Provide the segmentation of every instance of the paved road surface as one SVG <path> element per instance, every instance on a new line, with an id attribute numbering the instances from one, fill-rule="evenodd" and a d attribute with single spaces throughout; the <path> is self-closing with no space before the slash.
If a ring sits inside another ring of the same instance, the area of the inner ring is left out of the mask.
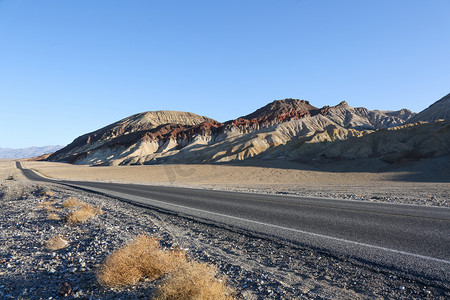
<path id="1" fill-rule="evenodd" d="M 388 204 L 341 200 L 218 191 L 115 183 L 68 181 L 56 181 L 44 178 L 31 170 L 25 169 L 17 161 L 17 166 L 30 180 L 58 183 L 102 193 L 147 206 L 167 210 L 199 219 L 206 220 L 260 234 L 323 250 L 338 256 L 349 257 L 365 263 L 373 264 L 448 283 L 450 283 L 450 209 L 446 208 Z"/>

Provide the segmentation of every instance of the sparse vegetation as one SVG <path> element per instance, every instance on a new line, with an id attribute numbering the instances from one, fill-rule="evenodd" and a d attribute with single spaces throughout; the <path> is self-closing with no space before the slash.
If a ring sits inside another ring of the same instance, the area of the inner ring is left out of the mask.
<path id="1" fill-rule="evenodd" d="M 65 220 L 67 223 L 72 224 L 76 224 L 83 223 L 97 216 L 97 215 L 102 213 L 100 208 L 95 208 L 91 205 L 80 202 L 80 207 L 74 211 L 71 212 L 66 215 Z"/>
<path id="2" fill-rule="evenodd" d="M 49 198 L 54 196 L 54 193 L 51 191 L 46 191 L 43 193 L 43 197 L 44 196 Z"/>
<path id="3" fill-rule="evenodd" d="M 217 271 L 215 267 L 204 263 L 190 262 L 184 264 L 178 269 L 174 273 L 170 274 L 158 288 L 153 299 L 156 300 L 176 300 L 180 299 L 191 300 L 197 299 L 206 300 L 230 300 L 234 299 L 233 292 L 226 284 L 225 280 L 217 278 Z"/>
<path id="4" fill-rule="evenodd" d="M 46 248 L 50 250 L 58 250 L 64 248 L 68 245 L 68 241 L 64 239 L 60 236 L 56 236 L 48 240 L 45 244 Z"/>
<path id="5" fill-rule="evenodd" d="M 61 219 L 59 215 L 55 213 L 50 213 L 47 215 L 47 219 L 50 220 L 59 220 Z"/>
<path id="6" fill-rule="evenodd" d="M 98 269 L 97 278 L 98 282 L 107 288 L 119 288 L 135 285 L 142 281 L 151 281 L 162 279 L 161 283 L 155 292 L 151 294 L 152 299 L 180 299 L 229 300 L 234 299 L 232 290 L 218 277 L 216 268 L 207 264 L 188 261 L 185 251 L 178 249 L 162 249 L 158 238 L 145 235 L 140 235 L 111 254 Z M 100 208 L 83 202 L 74 197 L 68 198 L 60 204 L 58 195 L 53 200 L 53 192 L 42 190 L 34 195 L 42 197 L 37 207 L 46 211 L 47 220 L 58 220 L 62 218 L 61 212 L 54 212 L 61 209 L 60 205 L 70 211 L 64 218 L 67 223 L 72 224 L 82 223 L 102 213 Z M 41 244 L 50 251 L 56 251 L 70 246 L 68 238 L 57 234 Z"/>
<path id="7" fill-rule="evenodd" d="M 44 201 L 39 204 L 38 208 L 42 208 L 48 212 L 57 210 L 57 209 L 54 205 L 57 203 L 54 201 Z"/>
<path id="8" fill-rule="evenodd" d="M 132 241 L 112 253 L 101 266 L 97 275 L 99 283 L 108 287 L 119 287 L 130 286 L 135 284 L 142 280 L 154 280 L 159 278 L 164 275 L 174 271 L 182 265 L 186 263 L 186 257 L 184 252 L 180 250 L 162 250 L 159 244 L 159 240 L 155 238 L 144 235 L 140 235 Z"/>
<path id="9" fill-rule="evenodd" d="M 80 206 L 83 202 L 74 197 L 69 197 L 69 198 L 65 200 L 62 204 L 62 207 L 67 208 L 71 207 Z"/>
<path id="10" fill-rule="evenodd" d="M 112 253 L 100 267 L 97 276 L 99 283 L 106 287 L 117 288 L 135 285 L 140 281 L 149 280 L 155 280 L 168 274 L 168 276 L 159 287 L 153 298 L 159 300 L 193 299 L 204 300 L 231 300 L 235 298 L 232 295 L 233 291 L 226 285 L 225 280 L 217 278 L 217 268 L 204 263 L 199 263 L 192 261 L 188 262 L 184 251 L 178 249 L 172 250 L 165 250 L 161 249 L 158 239 L 144 235 L 140 235 L 132 241 Z"/>

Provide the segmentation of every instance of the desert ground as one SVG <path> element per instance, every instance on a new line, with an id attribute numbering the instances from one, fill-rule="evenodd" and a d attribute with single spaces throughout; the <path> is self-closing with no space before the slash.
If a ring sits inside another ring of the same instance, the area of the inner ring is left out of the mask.
<path id="1" fill-rule="evenodd" d="M 336 257 L 320 251 L 252 235 L 162 212 L 136 206 L 110 197 L 48 183 L 35 183 L 27 180 L 15 166 L 15 161 L 0 160 L 0 299 L 58 299 L 64 297 L 70 287 L 69 298 L 96 299 L 147 299 L 156 293 L 170 275 L 153 280 L 146 278 L 131 286 L 113 288 L 102 285 L 98 278 L 100 268 L 110 254 L 141 234 L 158 237 L 163 250 L 182 249 L 190 261 L 208 264 L 216 268 L 223 281 L 231 288 L 235 299 L 447 299 L 449 295 L 448 283 L 437 283 L 345 258 Z M 35 169 L 49 177 L 74 180 L 98 180 L 130 182 L 158 185 L 176 185 L 203 188 L 275 193 L 290 193 L 302 195 L 408 203 L 423 205 L 448 205 L 449 183 L 442 180 L 441 175 L 433 182 L 424 180 L 423 174 L 409 170 L 398 172 L 338 172 L 340 165 L 333 171 L 310 167 L 302 169 L 290 165 L 283 168 L 274 166 L 200 165 L 105 167 L 76 166 L 56 163 L 24 161 L 24 167 Z M 67 221 L 74 209 L 63 204 L 73 197 L 99 211 L 85 222 L 73 224 Z M 52 244 L 55 239 L 64 243 L 56 248 Z"/>
<path id="2" fill-rule="evenodd" d="M 335 162 L 324 164 L 305 164 L 283 161 L 250 162 L 245 164 L 223 165 L 157 165 L 94 167 L 61 163 L 27 161 L 23 162 L 24 167 L 31 168 L 48 177 L 57 179 L 119 182 L 128 182 L 155 185 L 169 185 L 186 187 L 270 193 L 283 193 L 307 196 L 389 202 L 411 204 L 449 206 L 450 192 L 450 165 L 448 157 L 407 164 L 393 165 L 383 164 L 377 160 L 367 160 L 344 162 Z"/>

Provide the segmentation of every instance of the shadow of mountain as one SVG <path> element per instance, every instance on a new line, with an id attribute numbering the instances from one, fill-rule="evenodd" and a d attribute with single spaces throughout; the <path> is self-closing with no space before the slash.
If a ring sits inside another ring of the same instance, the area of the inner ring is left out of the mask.
<path id="1" fill-rule="evenodd" d="M 208 163 L 211 165 L 223 165 L 249 167 L 258 167 L 280 169 L 285 169 L 311 171 L 334 173 L 361 173 L 363 177 L 363 173 L 384 173 L 389 174 L 393 181 L 418 182 L 430 182 L 450 183 L 450 155 L 441 157 L 418 160 L 405 161 L 397 163 L 387 163 L 377 158 L 368 158 L 349 160 L 338 160 L 328 159 L 312 162 L 291 161 L 284 159 L 262 159 L 254 158 L 242 161 L 236 161 L 224 163 Z"/>

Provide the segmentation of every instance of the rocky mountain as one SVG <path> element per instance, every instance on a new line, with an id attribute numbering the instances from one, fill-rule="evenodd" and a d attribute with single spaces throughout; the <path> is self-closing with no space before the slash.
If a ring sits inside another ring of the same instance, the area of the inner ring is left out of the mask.
<path id="1" fill-rule="evenodd" d="M 64 146 L 57 145 L 55 146 L 32 147 L 16 149 L 6 148 L 0 148 L 0 158 L 7 159 L 17 159 L 34 157 L 49 153 L 54 152 L 62 148 Z"/>
<path id="2" fill-rule="evenodd" d="M 155 111 L 136 114 L 126 118 L 90 133 L 81 136 L 77 138 L 69 145 L 51 155 L 47 160 L 56 161 L 64 161 L 72 163 L 85 164 L 90 164 L 113 160 L 122 157 L 143 155 L 148 152 L 160 150 L 163 151 L 164 147 L 163 143 L 156 143 L 160 145 L 155 150 L 153 145 L 147 145 L 147 142 L 152 140 L 161 142 L 165 139 L 169 143 L 178 133 L 201 124 L 205 127 L 219 125 L 219 123 L 211 119 L 187 112 L 165 111 Z"/>
<path id="3" fill-rule="evenodd" d="M 446 120 L 450 120 L 450 94 L 448 94 L 415 116 L 408 121 L 411 123 L 422 121 L 431 122 L 441 119 Z"/>
<path id="4" fill-rule="evenodd" d="M 315 139 L 333 142 L 361 136 L 380 129 L 386 129 L 403 124 L 416 114 L 405 109 L 398 111 L 371 111 L 365 108 L 352 108 L 345 101 L 335 106 L 327 106 L 320 108 L 311 105 L 308 101 L 289 98 L 272 102 L 250 114 L 224 123 L 190 113 L 166 111 L 147 112 L 134 115 L 95 131 L 79 137 L 67 146 L 51 155 L 47 160 L 68 162 L 78 164 L 103 165 L 122 165 L 168 163 L 191 163 L 224 162 L 254 158 L 288 157 L 298 159 L 299 157 L 281 150 L 293 148 L 292 153 L 317 152 L 310 142 Z"/>
<path id="5" fill-rule="evenodd" d="M 377 157 L 386 162 L 392 163 L 397 162 L 450 155 L 450 121 L 445 121 L 441 120 L 429 123 L 427 122 L 420 122 L 372 131 L 360 131 L 353 129 L 348 129 L 338 128 L 315 132 L 313 135 L 290 141 L 282 147 L 276 147 L 271 149 L 264 154 L 264 158 L 284 158 L 289 160 L 304 161 L 332 159 L 356 159 Z"/>

